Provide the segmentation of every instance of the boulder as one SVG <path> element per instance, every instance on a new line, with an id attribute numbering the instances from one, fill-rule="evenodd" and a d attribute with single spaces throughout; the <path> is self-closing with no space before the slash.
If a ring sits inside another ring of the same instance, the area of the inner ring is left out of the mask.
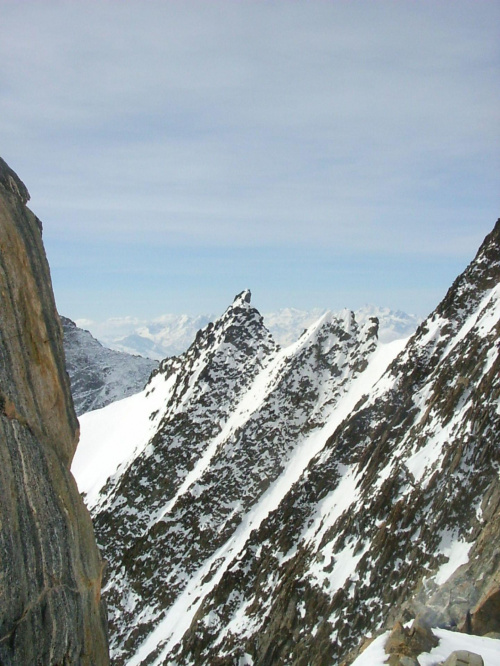
<path id="1" fill-rule="evenodd" d="M 391 655 L 388 663 L 392 666 L 413 666 L 417 662 L 416 657 L 423 652 L 428 652 L 438 644 L 438 640 L 425 620 L 417 617 L 410 628 L 404 627 L 400 622 L 396 622 L 393 629 L 386 642 L 385 649 L 386 654 Z M 400 660 L 404 657 L 411 659 L 407 663 Z"/>
<path id="2" fill-rule="evenodd" d="M 420 666 L 420 663 L 416 657 L 406 656 L 401 656 L 393 654 L 389 658 L 387 662 L 388 666 Z"/>
<path id="3" fill-rule="evenodd" d="M 467 651 L 463 650 L 459 650 L 453 652 L 446 660 L 442 666 L 484 666 L 484 662 L 481 656 L 477 654 Z"/>
<path id="4" fill-rule="evenodd" d="M 471 610 L 471 633 L 482 636 L 492 632 L 500 632 L 500 586 L 491 590 L 481 598 L 477 605 Z"/>

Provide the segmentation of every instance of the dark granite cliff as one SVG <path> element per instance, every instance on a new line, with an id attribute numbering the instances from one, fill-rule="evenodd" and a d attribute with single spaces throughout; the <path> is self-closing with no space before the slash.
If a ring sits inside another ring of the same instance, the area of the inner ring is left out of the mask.
<path id="1" fill-rule="evenodd" d="M 0 663 L 6 666 L 34 664 L 109 664 L 105 612 L 100 600 L 102 561 L 96 546 L 90 517 L 82 502 L 69 468 L 78 440 L 79 431 L 64 364 L 61 328 L 54 301 L 49 270 L 42 242 L 40 222 L 26 206 L 29 196 L 25 186 L 4 161 L 0 159 Z"/>

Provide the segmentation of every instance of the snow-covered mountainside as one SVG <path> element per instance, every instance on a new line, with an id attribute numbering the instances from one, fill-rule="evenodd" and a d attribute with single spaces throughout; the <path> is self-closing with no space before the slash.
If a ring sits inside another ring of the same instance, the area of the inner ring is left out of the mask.
<path id="1" fill-rule="evenodd" d="M 81 418 L 82 438 L 73 469 L 93 514 L 97 535 L 110 566 L 105 591 L 110 616 L 112 652 L 115 664 L 296 664 L 340 664 L 365 637 L 423 613 L 435 623 L 450 628 L 461 626 L 478 635 L 500 630 L 500 495 L 498 435 L 500 428 L 500 220 L 466 271 L 457 279 L 442 302 L 409 340 L 380 344 L 376 318 L 359 322 L 353 313 L 326 314 L 289 347 L 279 349 L 246 292 L 240 294 L 222 317 L 202 331 L 184 356 L 165 360 L 142 393 Z"/>
<path id="2" fill-rule="evenodd" d="M 64 336 L 64 348 L 66 360 L 66 368 L 70 378 L 72 394 L 77 415 L 103 407 L 115 401 L 129 396 L 142 390 L 148 380 L 151 373 L 157 366 L 157 362 L 150 359 L 119 352 L 103 347 L 88 331 L 80 329 L 73 321 L 65 317 L 61 317 Z"/>
<path id="3" fill-rule="evenodd" d="M 96 337 L 109 348 L 132 354 L 137 354 L 154 359 L 161 360 L 168 356 L 178 355 L 184 352 L 191 344 L 198 330 L 216 318 L 212 315 L 191 316 L 187 315 L 166 314 L 149 321 L 141 321 L 133 317 L 115 318 L 102 322 L 86 322 Z M 291 308 L 285 308 L 280 310 L 263 315 L 265 324 L 277 344 L 284 347 L 294 344 L 301 334 L 328 311 L 320 309 L 302 310 Z M 355 312 L 358 322 L 363 322 L 370 317 L 377 317 L 379 321 L 379 339 L 384 342 L 409 337 L 415 330 L 420 322 L 417 317 L 398 311 L 372 306 L 365 306 Z"/>

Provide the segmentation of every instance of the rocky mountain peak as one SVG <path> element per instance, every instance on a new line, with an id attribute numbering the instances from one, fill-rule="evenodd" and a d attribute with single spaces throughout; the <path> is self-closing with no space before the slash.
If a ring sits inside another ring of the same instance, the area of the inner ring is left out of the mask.
<path id="1" fill-rule="evenodd" d="M 179 356 L 179 361 L 167 359 L 160 365 L 160 370 L 167 369 L 169 373 L 172 367 L 181 364 L 191 363 L 203 356 L 204 363 L 216 363 L 228 368 L 237 366 L 246 362 L 260 366 L 266 357 L 276 351 L 277 346 L 268 330 L 265 326 L 263 318 L 259 311 L 250 304 L 251 296 L 250 290 L 245 290 L 236 296 L 231 306 L 217 319 L 198 331 L 194 341 L 187 351 Z"/>
<path id="2" fill-rule="evenodd" d="M 250 304 L 251 300 L 251 292 L 249 288 L 236 295 L 233 301 L 232 307 L 240 307 L 245 305 L 243 304 Z"/>
<path id="3" fill-rule="evenodd" d="M 24 184 L 18 176 L 1 157 L 0 159 L 0 184 L 8 191 L 13 194 L 20 200 L 22 204 L 26 204 L 29 201 L 30 197 L 28 190 Z"/>
<path id="4" fill-rule="evenodd" d="M 470 608 L 470 626 L 496 630 L 485 618 L 497 602 L 499 465 L 496 435 L 500 427 L 498 401 L 500 376 L 498 335 L 497 227 L 441 305 L 408 341 L 378 342 L 378 320 L 369 313 L 324 313 L 297 341 L 281 350 L 274 344 L 257 310 L 243 297 L 200 333 L 190 349 L 178 359 L 169 359 L 138 403 L 145 416 L 145 433 L 122 468 L 114 467 L 92 503 L 96 528 L 111 566 L 106 595 L 110 609 L 113 658 L 119 664 L 319 664 L 342 663 L 363 636 L 411 619 L 427 609 L 446 626 L 463 626 Z M 83 452 L 98 424 L 104 439 L 116 428 L 138 428 L 132 403 L 119 411 L 82 417 Z"/>
<path id="5" fill-rule="evenodd" d="M 151 401 L 149 427 L 135 454 L 122 469 L 115 468 L 98 496 L 92 490 L 92 505 L 97 529 L 115 571 L 121 568 L 121 583 L 114 575 L 109 583 L 111 607 L 117 608 L 112 621 L 116 663 L 125 660 L 130 648 L 125 648 L 122 639 L 130 646 L 146 628 L 135 616 L 155 608 L 174 613 L 177 601 L 185 600 L 191 589 L 175 572 L 186 566 L 193 572 L 205 570 L 209 562 L 218 562 L 214 572 L 229 565 L 236 552 L 232 546 L 239 525 L 247 525 L 244 534 L 266 514 L 268 502 L 281 475 L 294 475 L 306 465 L 321 440 L 319 433 L 347 398 L 354 406 L 362 386 L 365 390 L 374 377 L 362 383 L 362 377 L 377 349 L 377 319 L 369 318 L 360 327 L 353 312 L 346 310 L 337 314 L 329 312 L 316 321 L 295 344 L 280 351 L 265 326 L 261 315 L 249 302 L 249 292 L 243 292 L 218 320 L 202 329 L 187 352 L 179 357 L 165 360 L 144 393 L 144 413 L 148 414 L 147 401 Z M 141 600 L 133 612 L 123 605 L 125 599 L 137 585 L 136 559 L 155 561 L 148 584 L 139 583 Z M 105 416 L 106 412 L 82 417 L 82 453 L 84 457 L 88 433 L 97 426 L 89 424 Z M 109 422 L 101 430 L 109 435 L 118 424 Z M 126 507 L 140 505 L 142 511 L 130 513 Z M 171 602 L 163 597 L 167 580 Z M 359 380 L 359 388 L 350 395 L 351 386 Z M 124 414 L 120 411 L 120 425 L 122 429 Z M 127 409 L 137 429 L 137 420 Z M 165 469 L 176 471 L 166 476 Z M 153 402 L 161 407 L 156 413 Z"/>

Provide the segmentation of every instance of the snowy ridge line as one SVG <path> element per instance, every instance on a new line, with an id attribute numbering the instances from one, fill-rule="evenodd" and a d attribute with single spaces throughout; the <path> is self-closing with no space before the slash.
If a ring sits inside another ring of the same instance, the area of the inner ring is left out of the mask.
<path id="1" fill-rule="evenodd" d="M 280 372 L 288 359 L 294 356 L 296 352 L 305 347 L 325 322 L 334 318 L 332 313 L 325 313 L 293 344 L 286 348 L 279 351 L 274 358 L 270 358 L 266 366 L 257 374 L 252 383 L 240 400 L 238 404 L 220 433 L 214 438 L 194 467 L 187 475 L 175 495 L 164 508 L 151 518 L 144 532 L 145 533 L 157 522 L 163 519 L 173 508 L 181 496 L 187 492 L 201 477 L 209 467 L 220 445 L 232 435 L 237 428 L 241 428 L 261 406 L 276 383 Z M 189 384 L 194 385 L 203 365 L 203 357 L 199 358 L 197 364 L 196 376 Z M 350 315 L 348 310 L 342 312 L 345 322 Z M 187 400 L 182 400 L 176 411 L 178 411 Z"/>
<path id="2" fill-rule="evenodd" d="M 191 579 L 188 585 L 182 592 L 153 631 L 138 648 L 136 652 L 128 661 L 128 666 L 136 666 L 161 645 L 162 649 L 161 653 L 152 664 L 159 666 L 170 652 L 182 639 L 204 599 L 217 585 L 226 571 L 244 548 L 252 531 L 257 529 L 270 513 L 277 508 L 290 489 L 300 478 L 313 458 L 321 452 L 329 438 L 344 419 L 351 414 L 361 397 L 377 383 L 390 363 L 401 350 L 407 341 L 398 341 L 381 346 L 374 352 L 372 361 L 365 372 L 361 373 L 352 383 L 347 392 L 334 408 L 330 417 L 324 426 L 305 437 L 297 445 L 285 469 L 282 473 L 243 518 L 241 523 L 228 541 L 212 555 Z M 220 562 L 216 572 L 212 572 L 212 568 Z"/>
<path id="3" fill-rule="evenodd" d="M 164 373 L 160 371 L 153 376 L 142 392 L 111 405 L 111 409 L 119 414 L 119 418 L 114 420 L 114 428 L 110 432 L 107 426 L 107 418 L 110 413 L 99 410 L 83 415 L 81 422 L 82 434 L 72 467 L 73 473 L 78 483 L 80 491 L 85 493 L 87 506 L 93 509 L 99 505 L 98 494 L 108 480 L 116 479 L 118 472 L 122 475 L 130 464 L 145 450 L 155 433 L 162 418 L 167 416 L 171 418 L 182 411 L 191 401 L 200 375 L 206 367 L 208 360 L 206 350 L 197 356 L 192 350 L 187 350 L 184 365 L 190 364 L 188 388 L 177 396 L 176 381 L 183 375 L 184 366 L 180 364 L 178 359 L 166 360 L 173 372 L 166 380 Z M 223 336 L 228 323 L 231 325 L 234 308 L 253 309 L 244 299 L 245 291 L 225 312 L 219 321 L 220 325 L 219 336 Z M 99 469 L 97 473 L 91 461 L 99 457 Z M 215 356 L 225 343 L 220 342 L 213 350 Z M 102 455 L 103 451 L 109 451 L 109 456 Z"/>
<path id="4" fill-rule="evenodd" d="M 500 317 L 500 285 L 499 285 L 486 292 L 477 309 L 474 317 L 469 317 L 462 327 L 454 337 L 450 345 L 446 347 L 442 357 L 443 359 L 452 352 L 459 343 L 467 336 L 470 331 L 479 325 L 482 321 L 486 319 L 482 327 L 488 331 L 497 323 Z M 487 311 L 492 303 L 494 304 L 491 312 Z M 484 330 L 481 332 L 484 334 Z"/>
<path id="5" fill-rule="evenodd" d="M 466 400 L 457 407 L 457 417 L 444 427 L 437 428 L 434 422 L 424 424 L 425 432 L 431 433 L 425 446 L 420 448 L 417 441 L 412 452 L 404 462 L 405 467 L 412 475 L 415 482 L 425 489 L 425 479 L 429 480 L 432 473 L 432 466 L 441 458 L 443 446 L 453 430 L 462 420 L 461 416 L 468 408 L 468 401 Z M 468 334 L 476 328 L 480 329 L 481 335 L 487 335 L 500 319 L 500 284 L 486 292 L 473 315 L 467 319 L 463 325 L 453 337 L 440 355 L 441 362 L 452 354 L 459 344 L 465 339 Z M 433 390 L 434 370 L 428 380 L 421 388 L 415 405 L 420 411 L 414 418 L 414 427 L 420 426 L 421 419 L 429 406 L 429 400 Z M 418 343 L 423 349 L 434 339 L 439 337 L 442 324 L 447 324 L 449 320 L 440 318 L 432 321 L 428 331 Z M 378 386 L 371 393 L 371 403 L 386 390 L 380 381 Z M 400 454 L 405 448 L 407 439 L 412 436 L 409 431 L 394 453 L 394 457 L 398 458 Z M 488 356 L 489 362 L 483 370 L 483 376 L 488 371 L 495 359 L 494 348 Z M 407 351 L 402 352 L 407 356 Z"/>
<path id="6" fill-rule="evenodd" d="M 219 446 L 239 427 L 245 424 L 266 398 L 268 386 L 275 377 L 275 372 L 286 353 L 280 351 L 275 359 L 271 359 L 267 366 L 256 376 L 253 383 L 249 388 L 221 431 L 212 441 L 194 467 L 188 474 L 172 499 L 168 502 L 167 506 L 151 518 L 146 531 L 150 529 L 153 524 L 163 519 L 175 505 L 180 497 L 188 491 L 200 478 L 209 467 Z M 259 387 L 265 389 L 260 392 Z"/>
<path id="7" fill-rule="evenodd" d="M 413 451 L 404 462 L 407 469 L 418 484 L 425 488 L 433 472 L 433 465 L 441 458 L 443 447 L 453 433 L 461 424 L 465 414 L 470 407 L 468 398 L 464 397 L 455 409 L 455 418 L 443 427 L 438 427 L 434 421 L 424 424 L 424 431 L 428 432 L 426 445 L 419 448 L 416 441 Z M 471 331 L 478 329 L 483 337 L 487 335 L 500 319 L 500 284 L 485 294 L 473 316 L 469 317 L 446 347 L 441 356 L 441 361 L 449 357 L 452 353 Z M 415 425 L 420 425 L 421 419 L 430 405 L 428 401 L 433 387 L 432 376 L 427 383 L 420 389 L 420 398 L 418 402 L 419 414 L 415 416 L 414 421 Z M 482 377 L 488 372 L 496 356 L 492 347 L 487 357 L 487 362 L 482 371 Z M 428 344 L 430 334 L 426 334 L 423 344 Z M 406 440 L 402 440 L 400 449 L 404 448 Z"/>

